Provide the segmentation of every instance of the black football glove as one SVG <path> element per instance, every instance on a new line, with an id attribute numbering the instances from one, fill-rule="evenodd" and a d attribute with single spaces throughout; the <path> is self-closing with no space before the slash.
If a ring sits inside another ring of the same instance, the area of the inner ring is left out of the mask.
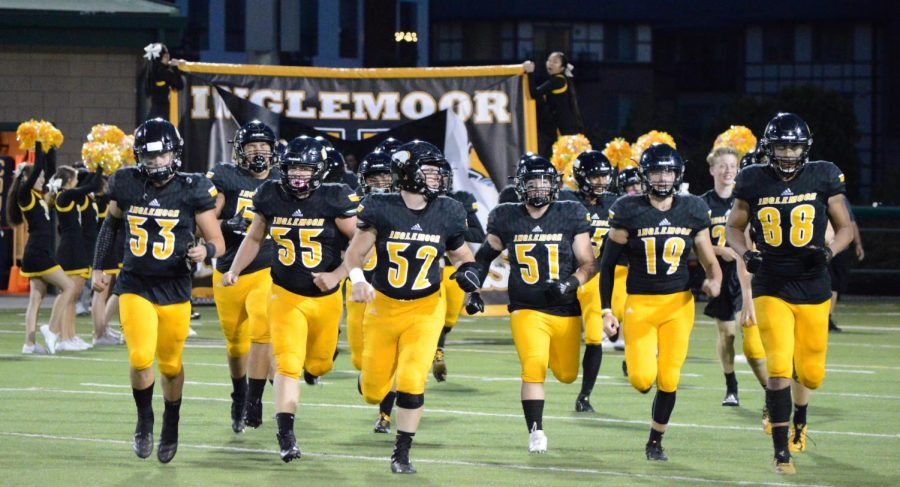
<path id="1" fill-rule="evenodd" d="M 465 310 L 469 315 L 473 315 L 482 312 L 484 312 L 485 308 L 484 302 L 481 297 L 479 292 L 472 292 L 467 295 L 465 306 Z"/>
<path id="2" fill-rule="evenodd" d="M 449 278 L 455 280 L 463 291 L 469 293 L 475 292 L 481 289 L 481 281 L 480 277 L 481 266 L 474 262 L 467 262 L 458 267 L 458 268 Z"/>
<path id="3" fill-rule="evenodd" d="M 807 267 L 813 269 L 825 267 L 829 264 L 833 256 L 831 249 L 827 246 L 822 247 L 814 246 L 807 246 L 805 249 L 806 255 L 804 261 Z"/>
<path id="4" fill-rule="evenodd" d="M 545 296 L 549 302 L 555 302 L 568 295 L 576 293 L 580 283 L 578 279 L 573 274 L 564 280 L 553 280 L 548 282 L 548 286 L 545 290 Z"/>
<path id="5" fill-rule="evenodd" d="M 747 269 L 748 273 L 755 273 L 759 270 L 761 266 L 763 261 L 763 257 L 761 252 L 756 251 L 752 250 L 747 250 L 743 255 L 743 259 Z"/>
<path id="6" fill-rule="evenodd" d="M 244 215 L 240 212 L 231 218 L 222 222 L 222 228 L 223 232 L 229 232 L 237 234 L 244 234 L 252 221 L 242 216 Z"/>

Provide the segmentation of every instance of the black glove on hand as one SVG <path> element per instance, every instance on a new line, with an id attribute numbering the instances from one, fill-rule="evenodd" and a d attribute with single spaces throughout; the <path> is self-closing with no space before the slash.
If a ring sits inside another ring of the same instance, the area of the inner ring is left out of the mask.
<path id="1" fill-rule="evenodd" d="M 545 291 L 545 295 L 548 301 L 553 302 L 560 300 L 562 297 L 576 293 L 580 283 L 578 279 L 573 275 L 572 275 L 562 281 L 556 280 L 548 282 L 548 286 Z"/>
<path id="2" fill-rule="evenodd" d="M 481 287 L 480 272 L 481 268 L 476 262 L 467 262 L 458 267 L 458 269 L 449 278 L 455 280 L 464 292 L 470 293 L 478 291 Z"/>
<path id="3" fill-rule="evenodd" d="M 748 273 L 756 273 L 760 268 L 763 262 L 763 258 L 761 252 L 751 250 L 747 250 L 743 255 L 743 259 L 745 263 Z"/>
<path id="4" fill-rule="evenodd" d="M 472 292 L 467 295 L 465 306 L 465 310 L 469 315 L 473 315 L 477 313 L 484 312 L 485 306 L 479 292 Z"/>
<path id="5" fill-rule="evenodd" d="M 807 255 L 805 259 L 805 262 L 808 268 L 817 268 L 826 267 L 832 258 L 833 254 L 829 246 L 822 247 L 814 246 L 808 246 L 806 249 Z"/>
<path id="6" fill-rule="evenodd" d="M 228 231 L 237 234 L 241 234 L 245 233 L 250 224 L 250 220 L 243 217 L 242 213 L 238 213 L 228 220 L 222 221 L 222 226 L 223 232 Z"/>

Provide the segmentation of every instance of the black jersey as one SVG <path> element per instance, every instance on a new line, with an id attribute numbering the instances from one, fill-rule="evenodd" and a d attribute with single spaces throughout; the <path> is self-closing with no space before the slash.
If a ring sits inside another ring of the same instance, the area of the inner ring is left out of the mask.
<path id="1" fill-rule="evenodd" d="M 751 228 L 757 249 L 763 253 L 763 264 L 753 278 L 753 295 L 776 296 L 797 304 L 812 304 L 822 302 L 830 297 L 830 282 L 826 265 L 816 264 L 813 247 L 824 247 L 828 215 L 828 198 L 845 192 L 844 176 L 834 164 L 824 161 L 807 162 L 790 181 L 783 181 L 771 166 L 756 165 L 747 167 L 738 174 L 734 192 L 736 197 L 748 203 Z"/>
<path id="2" fill-rule="evenodd" d="M 618 199 L 610 210 L 610 227 L 628 231 L 627 249 L 629 262 L 629 271 L 626 283 L 627 293 L 648 295 L 671 294 L 689 289 L 689 272 L 687 266 L 687 259 L 697 233 L 710 227 L 709 208 L 699 196 L 676 194 L 668 211 L 662 211 L 652 206 L 648 196 L 643 195 L 625 196 Z"/>
<path id="3" fill-rule="evenodd" d="M 57 196 L 54 206 L 57 214 L 57 227 L 59 239 L 56 251 L 57 262 L 61 265 L 64 271 L 70 271 L 83 270 L 90 267 L 90 259 L 84 244 L 84 239 L 81 221 L 81 212 L 83 201 L 79 201 L 69 198 L 64 199 L 62 193 Z"/>
<path id="4" fill-rule="evenodd" d="M 279 181 L 268 181 L 260 186 L 252 200 L 254 211 L 266 219 L 270 236 L 276 247 L 270 255 L 273 283 L 293 293 L 305 296 L 320 296 L 333 293 L 339 286 L 323 292 L 313 282 L 312 273 L 332 271 L 340 265 L 342 252 L 348 244 L 348 238 L 341 233 L 336 224 L 336 219 L 355 216 L 360 199 L 348 186 L 341 184 L 324 184 L 302 200 L 287 193 Z"/>
<path id="5" fill-rule="evenodd" d="M 590 216 L 586 208 L 579 202 L 560 201 L 551 203 L 545 213 L 538 219 L 531 217 L 523 203 L 497 205 L 489 215 L 487 232 L 498 237 L 508 251 L 510 264 L 508 291 L 510 312 L 520 309 L 530 309 L 560 316 L 580 316 L 580 306 L 575 294 L 568 295 L 557 301 L 549 302 L 545 294 L 549 282 L 567 278 L 579 267 L 572 247 L 576 235 L 590 232 Z"/>
<path id="6" fill-rule="evenodd" d="M 196 213 L 214 209 L 217 191 L 210 181 L 201 174 L 178 173 L 164 186 L 158 188 L 144 178 L 137 167 L 119 169 L 109 180 L 110 199 L 116 201 L 125 218 L 126 236 L 123 270 L 117 281 L 115 292 L 139 294 L 158 304 L 169 304 L 186 301 L 190 298 L 190 276 L 191 268 L 186 257 L 187 251 L 194 241 Z"/>
<path id="7" fill-rule="evenodd" d="M 734 192 L 727 198 L 723 199 L 716 193 L 715 189 L 711 189 L 702 195 L 701 197 L 707 204 L 710 209 L 710 214 L 711 226 L 710 230 L 711 242 L 713 246 L 722 247 L 727 246 L 726 237 L 726 227 L 728 216 L 733 206 L 735 199 Z M 717 259 L 723 274 L 723 284 L 726 280 L 732 281 L 737 278 L 731 275 L 736 272 L 736 262 L 732 261 L 726 261 L 717 256 Z"/>
<path id="8" fill-rule="evenodd" d="M 40 192 L 33 189 L 29 191 L 28 203 L 23 206 L 20 199 L 19 207 L 27 224 L 28 238 L 23 257 L 22 268 L 23 272 L 39 272 L 47 270 L 56 264 L 55 253 L 52 248 L 53 236 L 49 209 Z"/>
<path id="9" fill-rule="evenodd" d="M 220 220 L 227 220 L 240 213 L 246 218 L 253 219 L 253 198 L 259 186 L 267 180 L 277 180 L 279 176 L 273 167 L 267 179 L 258 179 L 248 172 L 241 168 L 232 164 L 223 163 L 214 167 L 206 174 L 219 193 L 224 194 L 225 202 L 220 215 Z M 216 260 L 216 269 L 220 272 L 225 273 L 230 269 L 245 234 L 239 234 L 229 231 L 223 231 L 226 249 L 224 254 Z M 271 263 L 274 245 L 270 238 L 266 238 L 262 243 L 258 255 L 244 270 L 241 274 L 249 274 L 268 267 Z"/>
<path id="10" fill-rule="evenodd" d="M 92 260 L 95 246 L 99 230 L 99 210 L 94 197 L 90 195 L 85 197 L 85 200 L 80 208 L 81 210 L 81 223 L 83 239 L 83 244 L 89 265 Z"/>
<path id="11" fill-rule="evenodd" d="M 477 200 L 473 194 L 465 191 L 456 191 L 448 194 L 449 197 L 461 203 L 466 211 L 466 228 L 465 241 L 479 244 L 483 243 L 485 236 L 484 229 L 477 215 L 478 207 Z M 445 256 L 445 264 L 451 265 L 449 258 Z"/>
<path id="12" fill-rule="evenodd" d="M 466 212 L 460 203 L 446 196 L 441 196 L 431 201 L 421 210 L 412 210 L 407 207 L 399 193 L 385 194 L 369 194 L 360 208 L 358 226 L 363 229 L 374 228 L 376 232 L 376 251 L 378 264 L 375 268 L 372 284 L 376 290 L 394 299 L 410 300 L 424 297 L 439 291 L 442 279 L 439 260 L 447 250 L 455 250 L 465 244 Z"/>
<path id="13" fill-rule="evenodd" d="M 608 213 L 614 202 L 618 199 L 618 195 L 609 192 L 605 192 L 596 198 L 595 205 L 583 198 L 580 200 L 587 210 L 590 217 L 590 236 L 595 258 L 599 258 L 602 251 L 602 246 L 609 229 Z"/>

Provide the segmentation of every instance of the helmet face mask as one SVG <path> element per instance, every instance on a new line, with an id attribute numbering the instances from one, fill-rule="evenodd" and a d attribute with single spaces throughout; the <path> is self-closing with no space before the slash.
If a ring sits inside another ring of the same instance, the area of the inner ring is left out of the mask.
<path id="1" fill-rule="evenodd" d="M 296 197 L 306 197 L 321 186 L 326 168 L 327 157 L 323 146 L 317 140 L 307 137 L 298 137 L 289 143 L 280 159 L 281 181 L 283 189 Z"/>
<path id="2" fill-rule="evenodd" d="M 808 160 L 808 153 L 813 141 L 809 128 L 805 121 L 795 114 L 782 112 L 777 114 L 767 125 L 761 140 L 763 153 L 768 160 L 768 164 L 783 178 L 792 178 Z"/>
<path id="3" fill-rule="evenodd" d="M 580 153 L 573 162 L 573 175 L 577 185 L 579 193 L 584 197 L 597 197 L 608 190 L 612 178 L 613 168 L 607 157 L 600 151 L 591 150 Z"/>
<path id="4" fill-rule="evenodd" d="M 679 174 L 674 169 L 660 168 L 647 171 L 646 184 L 650 193 L 657 196 L 668 196 L 674 194 L 675 190 L 675 182 L 678 178 Z"/>
<path id="5" fill-rule="evenodd" d="M 183 142 L 176 127 L 166 120 L 159 118 L 144 121 L 134 132 L 134 152 L 141 172 L 148 180 L 159 183 L 168 181 L 180 169 Z"/>
<path id="6" fill-rule="evenodd" d="M 387 193 L 393 191 L 393 180 L 391 172 L 391 158 L 388 153 L 376 150 L 364 157 L 358 168 L 358 182 L 364 194 L 379 193 Z"/>
<path id="7" fill-rule="evenodd" d="M 238 129 L 232 142 L 232 163 L 250 172 L 259 174 L 268 170 L 275 161 L 274 157 L 276 141 L 274 132 L 265 124 L 256 120 L 247 123 Z"/>
<path id="8" fill-rule="evenodd" d="M 644 193 L 648 193 L 654 196 L 665 198 L 674 195 L 680 186 L 683 178 L 684 164 L 679 153 L 673 148 L 665 144 L 655 144 L 644 151 L 640 159 L 640 175 Z"/>
<path id="9" fill-rule="evenodd" d="M 419 140 L 414 140 L 399 147 L 391 153 L 391 171 L 393 179 L 393 186 L 399 190 L 423 195 L 429 201 L 441 195 L 446 193 L 446 180 L 443 174 L 443 166 L 449 166 L 442 152 L 435 145 Z"/>
<path id="10" fill-rule="evenodd" d="M 799 144 L 776 142 L 766 144 L 766 151 L 771 166 L 774 167 L 779 174 L 785 177 L 791 176 L 799 170 L 805 163 L 807 159 L 808 147 L 804 144 Z"/>
<path id="11" fill-rule="evenodd" d="M 628 195 L 641 194 L 643 191 L 641 178 L 639 170 L 634 166 L 623 169 L 617 176 L 617 188 L 620 194 Z"/>
<path id="12" fill-rule="evenodd" d="M 560 176 L 555 167 L 545 158 L 536 155 L 526 156 L 519 161 L 516 173 L 515 182 L 515 188 L 520 200 L 533 207 L 539 208 L 548 205 L 557 199 L 559 190 Z"/>

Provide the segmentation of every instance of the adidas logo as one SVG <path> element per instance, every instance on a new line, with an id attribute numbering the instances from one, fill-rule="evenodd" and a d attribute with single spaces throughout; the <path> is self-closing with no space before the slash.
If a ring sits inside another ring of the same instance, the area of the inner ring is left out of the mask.
<path id="1" fill-rule="evenodd" d="M 595 220 L 599 219 L 599 217 L 597 213 L 595 213 L 591 215 L 591 218 Z"/>
<path id="2" fill-rule="evenodd" d="M 790 188 L 786 188 L 781 194 L 781 196 L 793 196 L 793 194 Z"/>
<path id="3" fill-rule="evenodd" d="M 535 227 L 530 231 L 535 232 L 541 232 L 543 231 L 541 227 L 539 225 Z"/>
<path id="4" fill-rule="evenodd" d="M 294 211 L 292 215 L 294 217 L 301 217 L 303 216 L 303 212 L 299 209 L 298 209 Z"/>
<path id="5" fill-rule="evenodd" d="M 669 221 L 665 218 L 663 220 L 659 222 L 659 226 L 667 226 L 671 225 Z"/>
<path id="6" fill-rule="evenodd" d="M 150 200 L 149 206 L 157 207 L 161 206 L 160 205 L 157 199 L 155 197 L 151 202 Z"/>
<path id="7" fill-rule="evenodd" d="M 411 230 L 416 231 L 423 231 L 421 227 L 417 222 L 411 229 Z"/>

